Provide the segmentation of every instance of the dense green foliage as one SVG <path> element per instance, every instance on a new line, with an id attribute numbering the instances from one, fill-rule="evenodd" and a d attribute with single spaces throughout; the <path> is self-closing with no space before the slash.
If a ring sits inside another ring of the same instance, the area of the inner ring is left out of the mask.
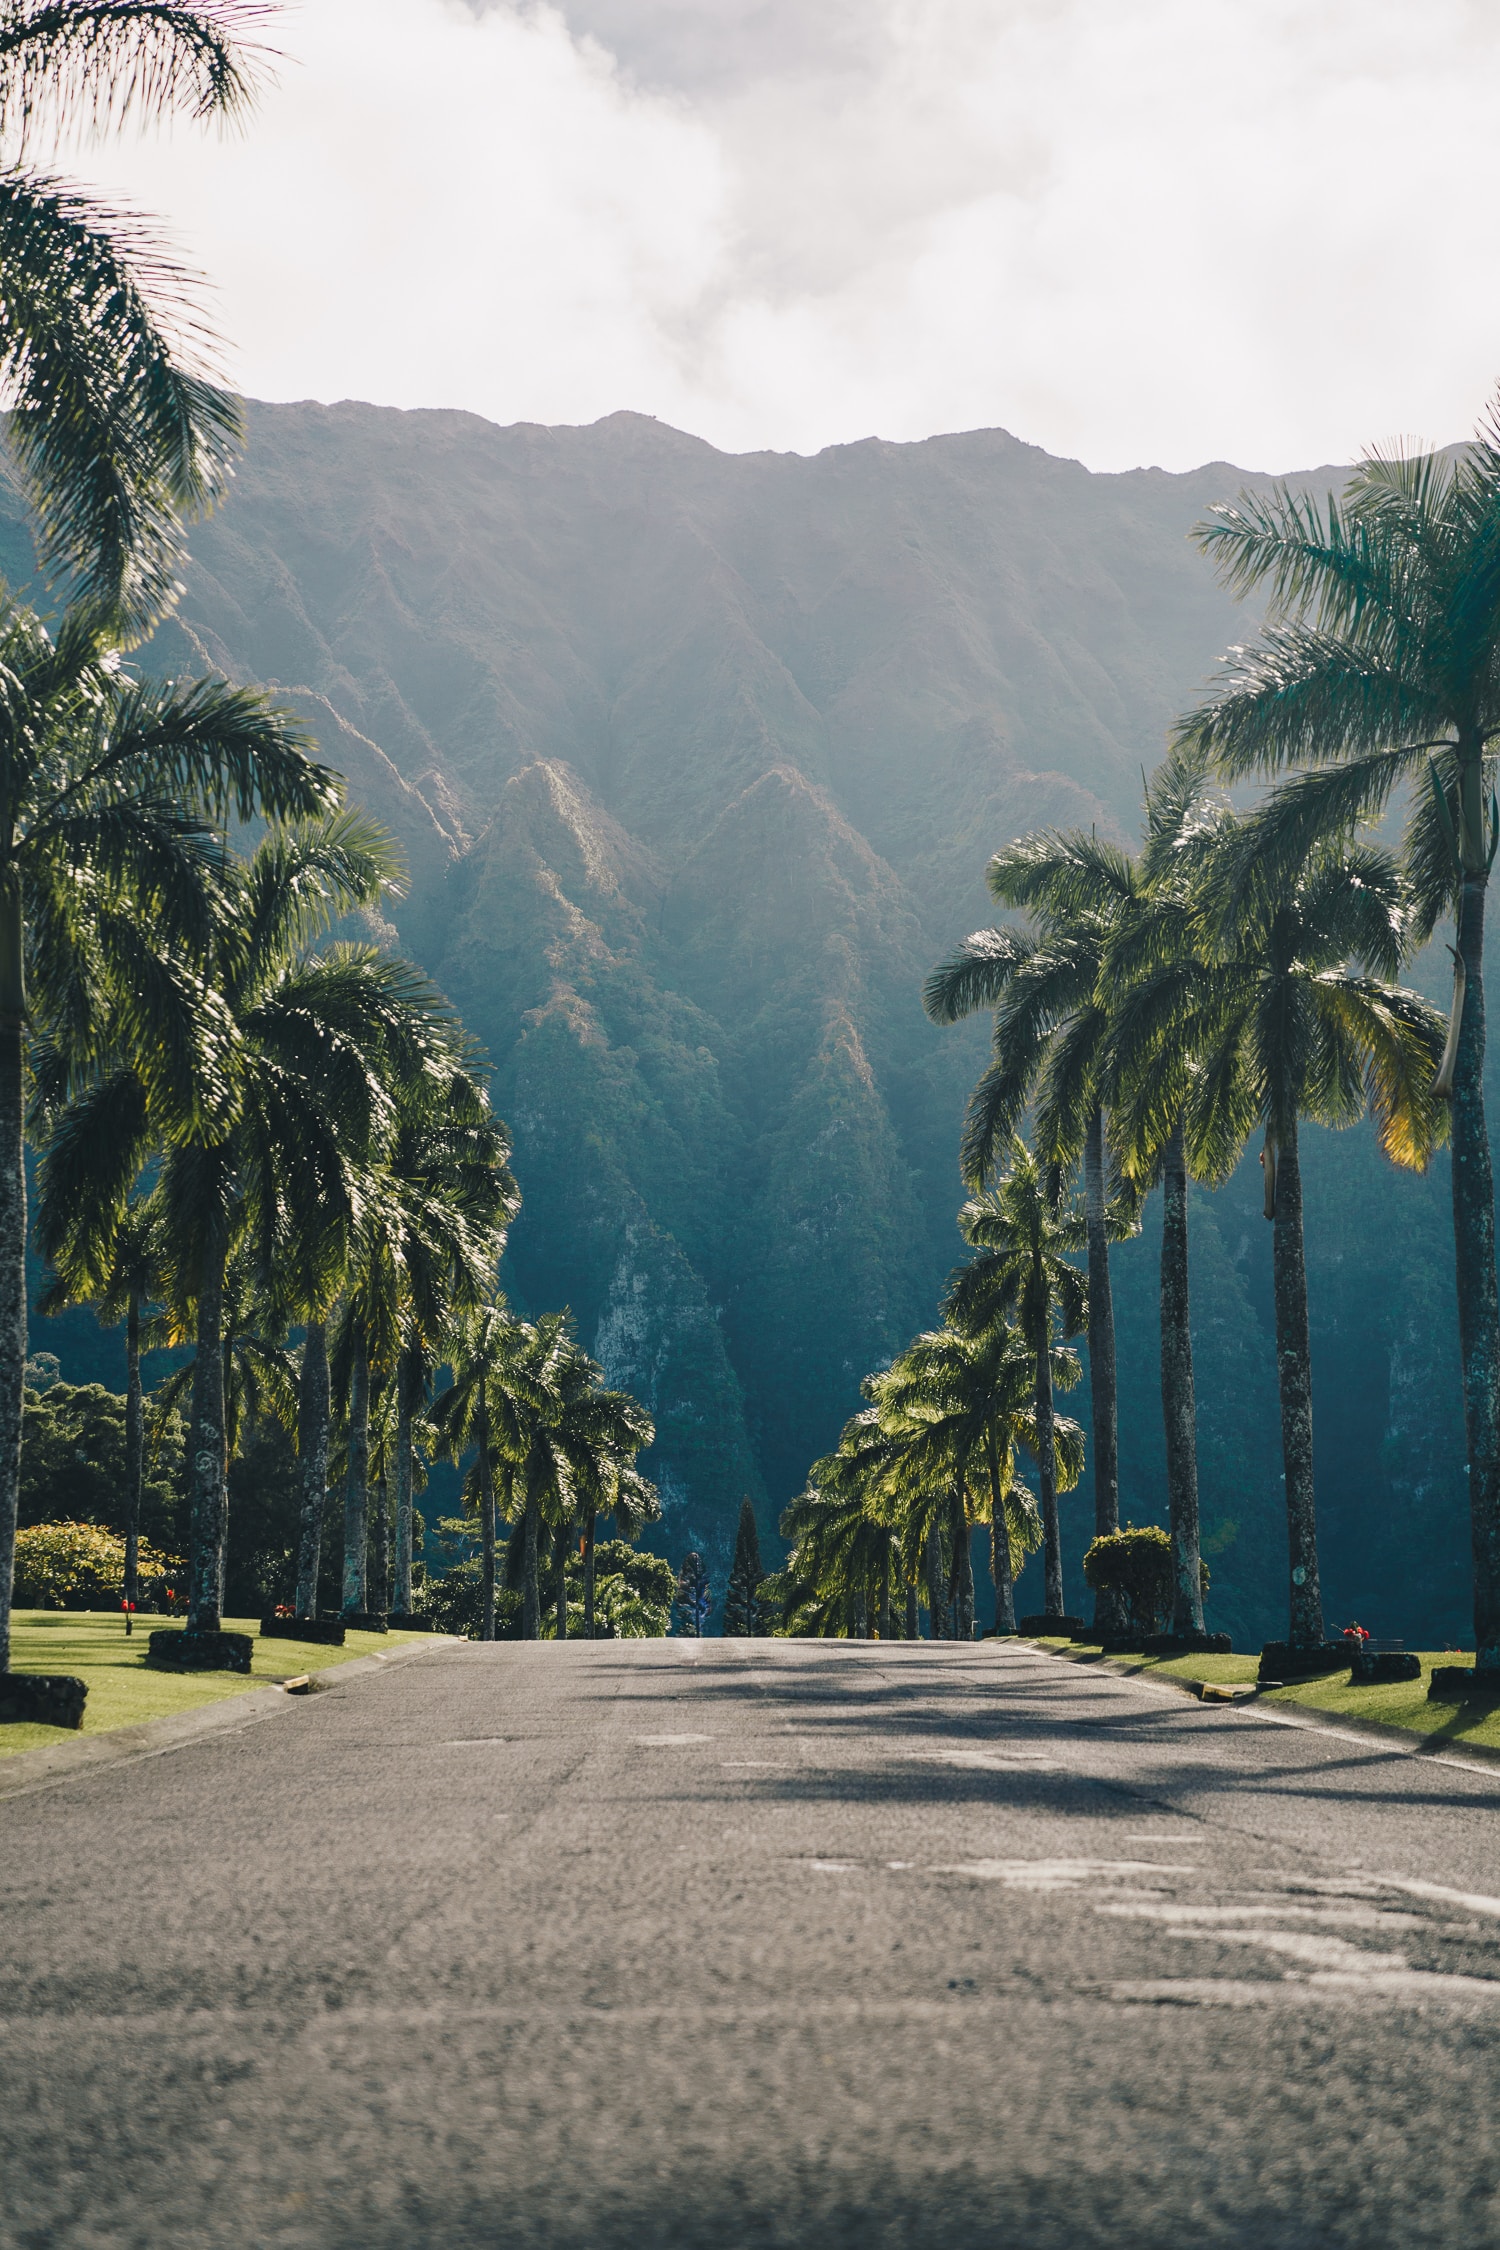
<path id="1" fill-rule="evenodd" d="M 40 1523 L 22 1529 L 17 1535 L 14 1598 L 19 1607 L 47 1609 L 96 1609 L 119 1604 L 124 1586 L 125 1539 L 94 1523 L 62 1521 Z M 143 1539 L 140 1546 L 141 1599 L 146 1606 L 166 1610 L 174 1606 L 181 1579 L 180 1559 L 159 1552 Z"/>
<path id="2" fill-rule="evenodd" d="M 1116 1593 L 1122 1597 L 1124 1631 L 1141 1638 L 1166 1632 L 1170 1617 L 1174 1584 L 1171 1539 L 1161 1527 L 1128 1525 L 1116 1533 L 1097 1537 L 1085 1552 L 1082 1567 L 1085 1582 L 1095 1594 Z M 1200 1563 L 1202 1591 L 1207 1595 L 1211 1579 L 1208 1564 Z"/>
<path id="3" fill-rule="evenodd" d="M 19 1518 L 22 1527 L 52 1522 L 89 1523 L 122 1532 L 121 1505 L 125 1481 L 125 1398 L 97 1384 L 74 1385 L 58 1381 L 42 1392 L 25 1392 Z M 160 1548 L 180 1553 L 184 1534 L 182 1469 L 185 1431 L 179 1416 L 170 1413 L 160 1426 L 159 1440 L 150 1453 L 144 1482 L 141 1521 L 142 1534 Z"/>

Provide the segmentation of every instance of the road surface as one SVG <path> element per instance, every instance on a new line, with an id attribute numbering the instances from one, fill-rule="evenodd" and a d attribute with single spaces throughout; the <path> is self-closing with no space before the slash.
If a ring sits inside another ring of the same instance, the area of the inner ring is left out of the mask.
<path id="1" fill-rule="evenodd" d="M 795 2250 L 1371 2245 L 1500 2243 L 1500 1771 L 1208 1706 L 1019 1647 L 710 1641 L 441 1647 L 166 1754 L 79 1775 L 0 1804 L 0 2228 L 6 2249 L 275 2250 L 626 2250 Z"/>

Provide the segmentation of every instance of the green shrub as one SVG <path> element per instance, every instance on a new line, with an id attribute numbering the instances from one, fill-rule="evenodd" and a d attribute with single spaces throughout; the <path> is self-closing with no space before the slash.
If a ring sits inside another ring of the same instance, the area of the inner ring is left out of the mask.
<path id="1" fill-rule="evenodd" d="M 477 1640 L 481 1637 L 483 1621 L 483 1567 L 481 1559 L 476 1557 L 455 1564 L 440 1576 L 430 1575 L 422 1592 L 420 1608 L 440 1631 Z M 521 1627 L 522 1594 L 501 1585 L 497 1577 L 495 1601 L 497 1638 L 518 1639 Z"/>
<path id="2" fill-rule="evenodd" d="M 1170 1534 L 1158 1527 L 1129 1525 L 1121 1532 L 1095 1538 L 1083 1559 L 1085 1581 L 1095 1593 L 1115 1591 L 1125 1598 L 1128 1631 L 1143 1638 L 1166 1631 L 1170 1621 L 1174 1588 Z M 1200 1562 L 1201 1584 L 1205 1595 L 1209 1585 L 1208 1565 Z"/>
<path id="3" fill-rule="evenodd" d="M 646 1638 L 666 1636 L 676 1579 L 670 1565 L 659 1557 L 611 1539 L 596 1545 L 595 1630 L 597 1638 Z M 429 1574 L 419 1606 L 440 1630 L 473 1639 L 480 1638 L 483 1614 L 482 1562 L 475 1556 L 455 1563 L 440 1576 Z M 523 1602 L 522 1590 L 504 1585 L 501 1575 L 505 1557 L 497 1556 L 496 1638 L 520 1638 Z M 576 1552 L 570 1552 L 567 1565 L 569 1637 L 583 1637 L 583 1565 Z M 550 1595 L 543 1572 L 540 1636 L 551 1639 L 555 1632 L 555 1594 Z"/>
<path id="4" fill-rule="evenodd" d="M 52 1523 L 22 1528 L 16 1538 L 14 1601 L 18 1607 L 60 1610 L 112 1607 L 123 1597 L 125 1538 L 94 1524 Z M 176 1603 L 181 1564 L 141 1540 L 138 1551 L 142 1603 L 169 1610 Z"/>

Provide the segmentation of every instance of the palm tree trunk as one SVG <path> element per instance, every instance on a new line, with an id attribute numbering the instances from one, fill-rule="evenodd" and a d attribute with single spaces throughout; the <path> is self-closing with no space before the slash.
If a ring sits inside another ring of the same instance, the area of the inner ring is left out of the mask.
<path id="1" fill-rule="evenodd" d="M 595 1594 L 595 1542 L 596 1510 L 590 1507 L 585 1514 L 583 1590 L 583 1638 L 593 1640 L 595 1626 L 594 1612 Z"/>
<path id="2" fill-rule="evenodd" d="M 1315 1514 L 1310 1346 L 1299 1151 L 1296 1118 L 1275 1143 L 1274 1196 L 1273 1263 L 1277 1356 L 1289 1543 L 1290 1597 L 1290 1645 L 1296 1648 L 1320 1647 L 1324 1639 Z"/>
<path id="3" fill-rule="evenodd" d="M 1084 1155 L 1088 1285 L 1088 1349 L 1093 1432 L 1093 1472 L 1096 1536 L 1109 1536 L 1119 1531 L 1118 1427 L 1116 1348 L 1108 1235 L 1102 1110 L 1096 1106 L 1089 1119 Z M 1109 1590 L 1096 1597 L 1095 1629 L 1114 1632 L 1124 1620 L 1121 1596 Z"/>
<path id="4" fill-rule="evenodd" d="M 388 1474 L 383 1474 L 371 1484 L 371 1527 L 369 1547 L 369 1588 L 372 1612 L 384 1617 L 389 1610 L 391 1540 L 390 1533 Z"/>
<path id="5" fill-rule="evenodd" d="M 398 1359 L 396 1410 L 395 1546 L 395 1576 L 394 1609 L 403 1616 L 410 1612 L 412 1603 L 413 1526 L 412 1513 L 412 1426 L 415 1386 L 414 1353 L 410 1348 Z"/>
<path id="6" fill-rule="evenodd" d="M 560 1524 L 556 1530 L 554 1541 L 554 1560 L 556 1572 L 555 1611 L 555 1637 L 560 1641 L 567 1640 L 567 1592 L 566 1569 L 569 1540 L 568 1526 Z"/>
<path id="7" fill-rule="evenodd" d="M 940 1537 L 935 1524 L 927 1534 L 925 1549 L 925 1563 L 929 1604 L 930 1637 L 936 1640 L 946 1638 L 944 1625 L 945 1591 L 943 1580 Z"/>
<path id="8" fill-rule="evenodd" d="M 996 1600 L 995 1629 L 998 1635 L 1014 1635 L 1016 1631 L 1013 1578 L 1011 1573 L 1009 1531 L 999 1469 L 998 1450 L 993 1430 L 986 1433 L 986 1456 L 991 1502 L 991 1568 Z"/>
<path id="9" fill-rule="evenodd" d="M 478 1466 L 479 1470 L 482 1555 L 483 1599 L 482 1639 L 491 1642 L 496 1639 L 496 1511 L 494 1485 L 487 1438 L 480 1443 Z"/>
<path id="10" fill-rule="evenodd" d="M 13 875 L 11 891 L 0 904 L 0 1143 L 0 1306 L 0 1515 L 0 1670 L 9 1670 L 11 1605 L 18 1510 L 27 1329 L 27 1299 L 25 1261 L 27 1217 L 23 1144 L 24 1013 L 22 902 Z"/>
<path id="11" fill-rule="evenodd" d="M 889 1641 L 892 1637 L 891 1567 L 889 1542 L 887 1539 L 883 1553 L 880 1587 L 879 1634 L 883 1643 Z M 752 1631 L 754 1599 L 752 1592 Z"/>
<path id="12" fill-rule="evenodd" d="M 1049 1617 L 1063 1617 L 1065 1605 L 1059 1518 L 1057 1504 L 1053 1399 L 1050 1357 L 1050 1335 L 1046 1335 L 1036 1347 L 1035 1407 L 1038 1439 L 1037 1455 L 1042 1519 L 1045 1587 L 1044 1610 Z"/>
<path id="13" fill-rule="evenodd" d="M 298 1436 L 302 1467 L 302 1492 L 296 1599 L 296 1616 L 310 1620 L 316 1617 L 329 1452 L 330 1384 L 326 1323 L 318 1318 L 307 1323 L 301 1370 L 298 1421 Z"/>
<path id="14" fill-rule="evenodd" d="M 1452 1099 L 1452 1182 L 1460 1343 L 1463 1372 L 1474 1576 L 1476 1669 L 1500 1672 L 1500 1308 L 1497 1297 L 1493 1174 L 1483 1092 L 1486 1025 L 1483 979 L 1483 945 L 1487 871 L 1473 871 L 1464 876 L 1459 915 L 1458 950 L 1466 981 Z"/>
<path id="15" fill-rule="evenodd" d="M 189 1444 L 191 1482 L 188 1632 L 218 1632 L 225 1497 L 225 1441 L 223 1327 L 224 1278 L 227 1261 L 227 1231 L 220 1218 L 210 1220 L 199 1282 Z"/>
<path id="16" fill-rule="evenodd" d="M 975 1596 L 972 1554 L 966 1508 L 962 1491 L 955 1489 L 953 1525 L 954 1555 L 954 1571 L 957 1616 L 956 1621 L 957 1639 L 972 1643 L 975 1605 Z"/>
<path id="17" fill-rule="evenodd" d="M 144 1459 L 144 1420 L 141 1369 L 141 1292 L 133 1287 L 129 1291 L 126 1322 L 127 1384 L 125 1420 L 125 1533 L 124 1599 L 133 1606 L 139 1598 L 139 1529 Z"/>
<path id="18" fill-rule="evenodd" d="M 538 1549 L 539 1511 L 534 1497 L 528 1495 L 522 1519 L 523 1553 L 523 1637 L 530 1642 L 540 1638 L 540 1599 Z"/>
<path id="19" fill-rule="evenodd" d="M 1187 1180 L 1182 1125 L 1178 1123 L 1169 1142 L 1164 1165 L 1164 1211 L 1160 1284 L 1161 1376 L 1174 1585 L 1171 1631 L 1178 1636 L 1203 1632 L 1195 1426 L 1195 1394 L 1189 1314 Z"/>
<path id="20" fill-rule="evenodd" d="M 366 1573 L 369 1446 L 369 1362 L 367 1342 L 361 1327 L 355 1329 L 348 1418 L 348 1463 L 345 1492 L 342 1610 L 347 1615 L 360 1614 L 368 1609 Z"/>

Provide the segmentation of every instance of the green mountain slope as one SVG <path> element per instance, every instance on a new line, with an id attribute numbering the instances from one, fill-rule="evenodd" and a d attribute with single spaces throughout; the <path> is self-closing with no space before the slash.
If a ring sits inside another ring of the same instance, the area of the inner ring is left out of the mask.
<path id="1" fill-rule="evenodd" d="M 1168 724 L 1245 624 L 1187 541 L 1190 524 L 1243 480 L 1231 467 L 1099 477 L 995 431 L 797 456 L 728 456 L 646 418 L 620 414 L 587 429 L 497 428 L 468 415 L 306 405 L 251 408 L 251 442 L 231 504 L 195 534 L 188 593 L 153 654 L 166 667 L 208 662 L 293 692 L 359 796 L 401 839 L 413 871 L 400 936 L 443 983 L 489 1051 L 526 1199 L 506 1279 L 522 1306 L 571 1303 L 588 1347 L 653 1405 L 661 1435 L 648 1464 L 668 1498 L 667 1545 L 702 1544 L 724 1563 L 741 1492 L 754 1494 L 765 1530 L 858 1399 L 858 1379 L 928 1320 L 955 1253 L 957 1121 L 985 1048 L 984 1026 L 935 1032 L 918 1005 L 921 974 L 989 910 L 981 879 L 989 852 L 1024 827 L 1065 820 L 1127 835 Z M 1309 1214 L 1325 1493 L 1351 1607 L 1359 1602 L 1369 1503 L 1442 1529 L 1454 1510 L 1447 1457 L 1412 1466 L 1414 1400 L 1445 1400 L 1451 1339 L 1442 1254 L 1442 1180 L 1394 1183 L 1355 1136 L 1309 1155 Z M 1281 1552 L 1265 1230 L 1239 1185 L 1199 1202 L 1196 1259 L 1206 1518 L 1223 1612 L 1247 1633 L 1275 1624 Z M 1138 1521 L 1162 1513 L 1150 1232 L 1120 1255 L 1127 1505 Z M 1384 1256 L 1390 1293 L 1381 1306 L 1343 1285 L 1352 1239 Z M 1091 1501 L 1070 1501 L 1073 1571 Z"/>

